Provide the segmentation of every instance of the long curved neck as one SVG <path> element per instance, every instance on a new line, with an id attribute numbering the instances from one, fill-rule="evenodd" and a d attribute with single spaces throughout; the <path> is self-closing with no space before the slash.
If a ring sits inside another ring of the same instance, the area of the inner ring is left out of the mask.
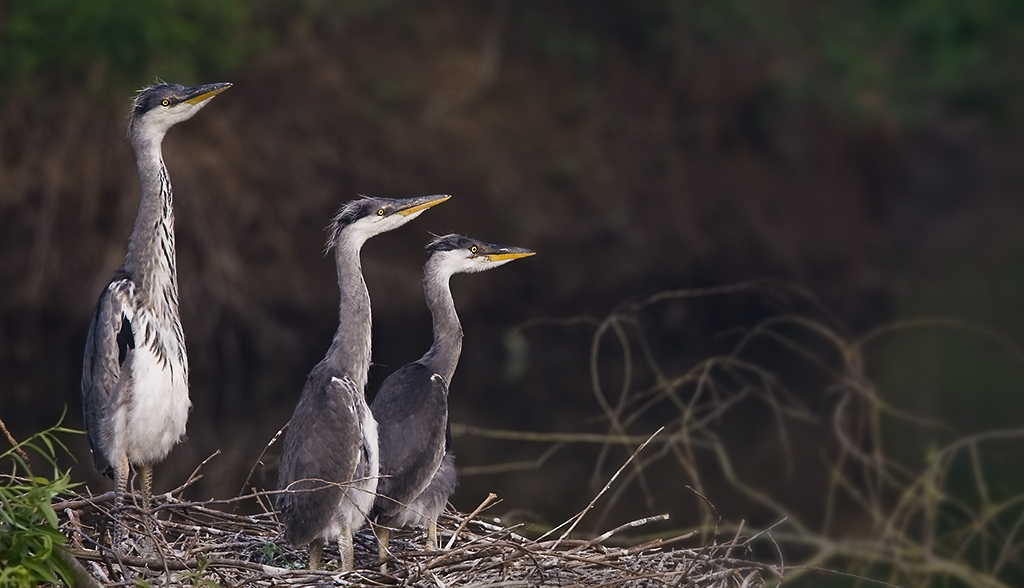
<path id="1" fill-rule="evenodd" d="M 424 288 L 427 304 L 432 316 L 434 338 L 431 347 L 419 361 L 433 371 L 439 374 L 450 384 L 458 363 L 462 346 L 463 332 L 456 311 L 449 283 L 450 274 L 440 271 L 428 261 L 424 277 Z"/>
<path id="2" fill-rule="evenodd" d="M 325 359 L 334 367 L 340 370 L 354 380 L 361 390 L 365 388 L 371 355 L 372 319 L 369 294 L 362 273 L 360 257 L 361 243 L 347 237 L 343 230 L 341 237 L 335 244 L 338 284 L 340 292 L 339 317 L 339 325 Z"/>
<path id="3" fill-rule="evenodd" d="M 141 187 L 141 199 L 138 213 L 129 243 L 125 266 L 139 281 L 143 293 L 153 304 L 166 306 L 176 318 L 178 302 L 176 268 L 173 199 L 171 184 L 162 156 L 161 147 L 162 134 L 155 136 L 133 136 L 133 146 L 135 150 Z"/>

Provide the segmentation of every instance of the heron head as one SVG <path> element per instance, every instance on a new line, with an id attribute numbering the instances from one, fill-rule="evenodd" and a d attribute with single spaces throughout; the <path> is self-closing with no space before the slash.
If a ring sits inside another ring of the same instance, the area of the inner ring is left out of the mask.
<path id="1" fill-rule="evenodd" d="M 433 195 L 403 199 L 396 199 L 373 197 L 363 197 L 349 202 L 343 206 L 333 220 L 329 228 L 330 234 L 327 247 L 333 247 L 344 232 L 361 243 L 373 236 L 395 229 L 411 221 L 427 209 L 449 199 L 450 195 Z"/>
<path id="2" fill-rule="evenodd" d="M 161 137 L 172 126 L 193 116 L 207 104 L 210 99 L 230 87 L 232 83 L 224 82 L 191 87 L 187 87 L 172 83 L 160 83 L 140 90 L 133 101 L 128 131 L 129 136 L 133 138 L 139 134 L 151 135 Z"/>
<path id="3" fill-rule="evenodd" d="M 438 271 L 450 275 L 457 273 L 474 273 L 495 268 L 514 260 L 534 255 L 535 252 L 524 248 L 498 245 L 455 234 L 436 237 L 427 247 L 428 253 L 428 264 L 434 265 Z"/>

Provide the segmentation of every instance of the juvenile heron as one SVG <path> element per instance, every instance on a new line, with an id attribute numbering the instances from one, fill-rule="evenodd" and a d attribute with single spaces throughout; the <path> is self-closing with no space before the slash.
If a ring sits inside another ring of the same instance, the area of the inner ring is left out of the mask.
<path id="1" fill-rule="evenodd" d="M 448 199 L 447 195 L 398 200 L 381 198 L 362 198 L 345 204 L 333 221 L 328 246 L 335 250 L 340 298 L 339 325 L 327 354 L 313 369 L 308 376 L 284 439 L 279 471 L 277 504 L 285 529 L 285 539 L 294 545 L 310 545 L 310 568 L 319 568 L 324 540 L 338 540 L 343 571 L 353 570 L 354 558 L 352 536 L 369 514 L 378 482 L 377 425 L 365 400 L 364 392 L 371 356 L 371 314 L 369 294 L 361 270 L 360 249 L 369 238 L 400 227 L 418 216 L 426 209 Z"/>
<path id="2" fill-rule="evenodd" d="M 422 526 L 427 528 L 427 549 L 437 549 L 436 522 L 455 486 L 457 477 L 452 454 L 448 451 L 449 439 L 447 399 L 448 389 L 461 353 L 463 333 L 450 288 L 450 277 L 457 273 L 471 273 L 493 269 L 516 259 L 533 255 L 533 251 L 521 248 L 500 246 L 458 235 L 448 235 L 437 238 L 427 246 L 428 256 L 424 266 L 424 293 L 433 321 L 433 344 L 421 358 L 396 370 L 382 384 L 371 406 L 378 428 L 380 479 L 372 512 L 381 561 L 386 557 L 390 527 Z"/>
<path id="3" fill-rule="evenodd" d="M 163 83 L 142 89 L 133 101 L 128 132 L 136 156 L 141 188 L 141 200 L 125 259 L 99 297 L 87 334 L 81 383 L 84 423 L 97 469 L 115 480 L 115 513 L 122 507 L 131 465 L 141 470 L 143 508 L 150 509 L 152 466 L 163 459 L 184 434 L 190 405 L 188 390 L 188 362 L 178 306 L 172 188 L 162 156 L 161 141 L 170 127 L 195 115 L 209 100 L 232 85 L 228 82 L 192 87 Z"/>

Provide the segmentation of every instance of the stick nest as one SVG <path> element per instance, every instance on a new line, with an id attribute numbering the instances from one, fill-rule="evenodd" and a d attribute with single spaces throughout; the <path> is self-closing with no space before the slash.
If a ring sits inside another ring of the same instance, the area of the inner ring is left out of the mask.
<path id="1" fill-rule="evenodd" d="M 733 556 L 746 550 L 746 543 L 738 539 L 693 549 L 668 547 L 696 533 L 625 547 L 610 547 L 602 544 L 617 531 L 665 517 L 652 517 L 623 526 L 592 540 L 531 540 L 506 527 L 481 519 L 477 514 L 445 513 L 437 523 L 442 550 L 430 552 L 423 550 L 424 532 L 400 531 L 392 534 L 387 574 L 380 571 L 375 536 L 365 527 L 355 538 L 356 571 L 343 573 L 336 570 L 337 548 L 329 544 L 324 552 L 325 570 L 309 571 L 307 549 L 290 547 L 283 539 L 282 527 L 259 493 L 226 501 L 184 502 L 171 493 L 155 497 L 150 516 L 129 503 L 123 514 L 128 539 L 119 554 L 110 548 L 113 493 L 61 501 L 53 504 L 69 542 L 69 552 L 101 583 L 108 586 L 136 586 L 141 579 L 151 585 L 228 586 L 315 586 L 328 585 L 436 587 L 461 586 L 681 586 L 695 588 L 762 587 L 766 578 L 780 579 L 778 568 Z M 229 512 L 243 502 L 259 505 L 263 512 L 247 516 Z"/>

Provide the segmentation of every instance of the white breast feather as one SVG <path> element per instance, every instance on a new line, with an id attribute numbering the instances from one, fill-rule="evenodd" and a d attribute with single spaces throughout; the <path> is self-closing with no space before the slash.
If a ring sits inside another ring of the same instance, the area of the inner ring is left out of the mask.
<path id="1" fill-rule="evenodd" d="M 171 368 L 164 365 L 148 347 L 140 346 L 133 351 L 131 366 L 134 390 L 127 409 L 124 440 L 124 449 L 131 463 L 151 464 L 162 460 L 185 433 L 188 414 L 191 405 L 185 380 L 182 374 L 173 372 Z"/>

